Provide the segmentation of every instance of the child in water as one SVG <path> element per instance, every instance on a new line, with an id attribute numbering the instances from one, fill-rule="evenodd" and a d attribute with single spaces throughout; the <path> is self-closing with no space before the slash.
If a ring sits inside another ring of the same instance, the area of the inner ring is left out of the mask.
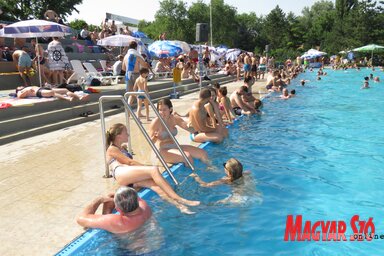
<path id="1" fill-rule="evenodd" d="M 201 186 L 206 187 L 211 187 L 223 184 L 231 184 L 235 181 L 243 177 L 243 167 L 241 163 L 236 159 L 234 158 L 230 158 L 227 162 L 223 164 L 226 176 L 225 176 L 218 180 L 214 181 L 208 183 L 202 180 L 201 179 L 196 173 L 193 173 L 189 176 L 194 177 L 194 178 Z"/>

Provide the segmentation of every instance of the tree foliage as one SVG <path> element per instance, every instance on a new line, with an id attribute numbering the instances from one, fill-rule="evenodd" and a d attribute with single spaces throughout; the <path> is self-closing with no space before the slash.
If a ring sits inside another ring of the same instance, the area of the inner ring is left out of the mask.
<path id="1" fill-rule="evenodd" d="M 210 7 L 212 10 L 213 36 L 212 40 L 215 45 L 224 44 L 232 48 L 238 48 L 248 51 L 253 51 L 258 54 L 263 54 L 266 45 L 270 45 L 272 54 L 278 58 L 294 57 L 310 48 L 317 48 L 330 53 L 336 53 L 340 51 L 355 48 L 369 43 L 384 44 L 384 1 L 366 0 L 338 0 L 334 1 L 326 0 L 318 1 L 311 6 L 303 8 L 301 15 L 297 16 L 292 13 L 286 14 L 278 5 L 265 16 L 258 16 L 253 12 L 239 14 L 235 7 L 228 5 L 222 0 L 196 0 L 191 3 L 184 0 L 160 0 L 160 7 L 155 16 L 155 20 L 150 22 L 143 20 L 139 22 L 139 29 L 154 39 L 158 39 L 159 34 L 166 32 L 168 39 L 179 40 L 194 44 L 196 32 L 196 23 L 210 23 Z M 0 16 L 0 20 L 23 20 L 31 18 L 41 18 L 47 9 L 51 9 L 55 11 L 63 18 L 70 13 L 76 11 L 75 6 L 83 1 L 81 0 L 0 0 L 0 5 L 3 11 Z M 72 23 L 73 28 L 81 29 L 86 21 L 79 20 Z"/>
<path id="2" fill-rule="evenodd" d="M 82 3 L 82 0 L 0 0 L 0 5 L 3 12 L 0 16 L 0 20 L 13 21 L 32 19 L 43 19 L 44 13 L 48 10 L 53 10 L 63 19 L 74 11 L 78 11 L 75 6 Z"/>

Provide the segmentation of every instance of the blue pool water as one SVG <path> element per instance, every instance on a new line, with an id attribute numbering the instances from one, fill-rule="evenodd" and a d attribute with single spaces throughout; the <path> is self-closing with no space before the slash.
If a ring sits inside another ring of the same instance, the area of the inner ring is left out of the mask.
<path id="1" fill-rule="evenodd" d="M 209 145 L 207 149 L 212 162 L 212 167 L 197 162 L 197 171 L 203 180 L 210 181 L 222 177 L 224 173 L 222 163 L 230 157 L 237 157 L 251 173 L 242 183 L 235 186 L 224 185 L 212 188 L 200 187 L 187 175 L 191 172 L 187 168 L 178 172 L 176 177 L 184 183 L 176 190 L 187 199 L 202 200 L 202 205 L 192 208 L 198 214 L 185 216 L 155 196 L 149 200 L 155 216 L 143 229 L 126 236 L 116 236 L 103 232 L 77 251 L 76 255 L 271 255 L 384 255 L 384 239 L 359 242 L 311 242 L 284 241 L 287 215 L 302 215 L 304 220 L 315 221 L 340 220 L 346 222 L 348 235 L 352 233 L 350 220 L 353 215 L 359 215 L 362 221 L 372 217 L 378 235 L 384 234 L 383 171 L 384 156 L 383 109 L 384 83 L 371 83 L 372 89 L 361 90 L 363 77 L 373 72 L 369 70 L 332 71 L 320 81 L 316 81 L 314 73 L 306 72 L 299 78 L 310 80 L 303 88 L 295 80 L 289 89 L 296 89 L 297 96 L 289 100 L 281 100 L 272 95 L 264 101 L 264 114 L 256 117 L 245 117 L 230 129 L 230 137 L 221 145 Z M 383 73 L 376 70 L 375 76 Z M 230 202 L 219 203 L 224 199 Z"/>

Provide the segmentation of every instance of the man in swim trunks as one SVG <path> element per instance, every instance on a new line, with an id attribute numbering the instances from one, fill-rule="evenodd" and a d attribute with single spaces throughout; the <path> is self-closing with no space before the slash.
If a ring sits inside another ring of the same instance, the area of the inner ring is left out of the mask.
<path id="1" fill-rule="evenodd" d="M 247 52 L 244 58 L 244 78 L 245 78 L 251 75 L 251 59 Z"/>
<path id="2" fill-rule="evenodd" d="M 198 100 L 194 102 L 192 108 L 189 113 L 189 120 L 190 124 L 194 128 L 196 132 L 191 134 L 191 140 L 197 142 L 201 143 L 209 141 L 217 143 L 223 142 L 222 141 L 226 132 L 223 127 L 219 126 L 216 129 L 208 125 L 208 117 L 207 112 L 204 106 L 211 101 L 211 93 L 209 89 L 205 88 L 200 91 Z M 213 105 L 213 103 L 212 106 L 217 107 Z"/>
<path id="3" fill-rule="evenodd" d="M 259 73 L 259 77 L 260 79 L 264 79 L 264 76 L 265 72 L 267 69 L 266 70 L 267 58 L 263 56 L 260 58 Z"/>
<path id="4" fill-rule="evenodd" d="M 99 196 L 84 208 L 77 218 L 77 223 L 82 226 L 88 228 L 98 228 L 103 229 L 112 233 L 125 233 L 134 231 L 140 227 L 151 217 L 152 213 L 150 208 L 144 200 L 139 197 L 134 189 L 129 187 L 124 186 L 117 189 L 116 193 L 112 193 L 106 196 Z M 103 205 L 102 214 L 95 214 L 100 205 Z M 112 212 L 115 207 L 119 214 L 113 214 Z"/>
<path id="5" fill-rule="evenodd" d="M 17 50 L 12 54 L 13 60 L 14 64 L 15 63 L 21 77 L 24 83 L 24 86 L 30 86 L 31 82 L 29 76 L 31 69 L 32 65 L 32 61 L 31 58 L 27 52 L 23 50 Z"/>
<path id="6" fill-rule="evenodd" d="M 122 66 L 122 70 L 125 71 L 126 91 L 128 92 L 132 92 L 136 79 L 140 76 L 139 71 L 141 67 L 149 68 L 148 64 L 146 63 L 144 59 L 141 55 L 137 50 L 137 43 L 136 41 L 132 41 L 129 45 L 129 49 L 127 53 L 124 58 Z M 131 105 L 133 102 L 134 97 L 130 97 L 129 104 Z"/>
<path id="7" fill-rule="evenodd" d="M 230 96 L 231 107 L 232 107 L 235 114 L 238 115 L 246 114 L 248 115 L 256 113 L 255 107 L 250 104 L 251 103 L 243 101 L 243 96 L 245 96 L 248 92 L 248 87 L 243 85 L 232 93 Z"/>

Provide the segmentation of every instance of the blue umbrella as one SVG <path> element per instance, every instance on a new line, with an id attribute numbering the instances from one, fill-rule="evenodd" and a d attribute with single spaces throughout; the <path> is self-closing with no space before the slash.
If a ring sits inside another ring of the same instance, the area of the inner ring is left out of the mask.
<path id="1" fill-rule="evenodd" d="M 183 52 L 182 48 L 177 46 L 173 44 L 168 41 L 156 41 L 147 47 L 152 57 L 153 56 L 154 56 L 158 58 L 162 58 L 178 56 L 179 55 Z"/>
<path id="2" fill-rule="evenodd" d="M 136 31 L 132 33 L 132 36 L 138 38 L 148 38 L 148 36 L 144 33 L 140 31 Z"/>

